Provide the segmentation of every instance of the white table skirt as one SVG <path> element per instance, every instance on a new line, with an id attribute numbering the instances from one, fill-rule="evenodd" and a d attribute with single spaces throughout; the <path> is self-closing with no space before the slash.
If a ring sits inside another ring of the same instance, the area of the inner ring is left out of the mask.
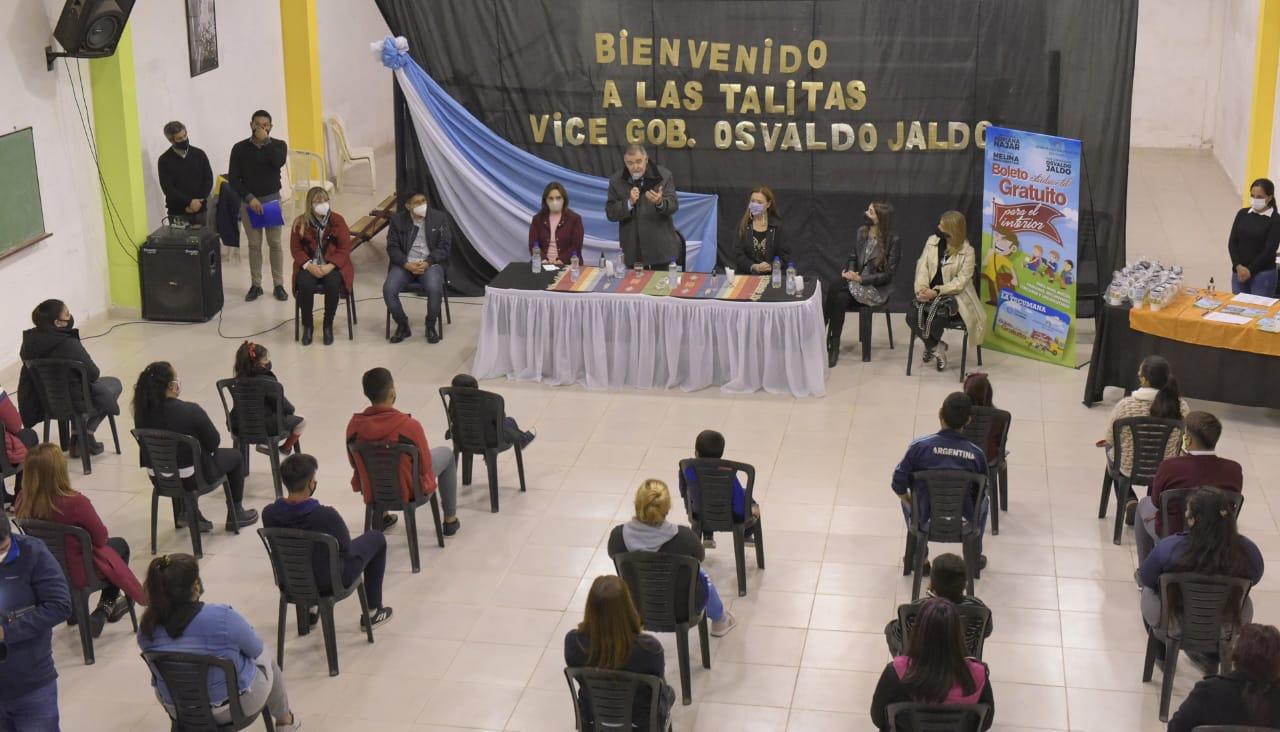
<path id="1" fill-rule="evenodd" d="M 746 302 L 612 294 L 566 293 L 487 287 L 474 372 L 479 379 L 499 377 L 555 385 L 581 383 L 590 388 L 678 388 L 690 392 L 717 384 L 727 393 L 747 393 L 759 390 L 803 396 L 824 396 L 827 352 L 820 287 L 808 299 L 789 302 Z"/>

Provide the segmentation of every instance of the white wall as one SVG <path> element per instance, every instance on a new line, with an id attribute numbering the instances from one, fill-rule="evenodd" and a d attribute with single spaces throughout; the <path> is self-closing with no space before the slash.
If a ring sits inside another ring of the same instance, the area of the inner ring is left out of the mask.
<path id="1" fill-rule="evenodd" d="M 92 160 L 61 60 L 52 73 L 45 68 L 44 47 L 51 42 L 54 21 L 63 4 L 62 0 L 27 0 L 0 4 L 0 134 L 29 126 L 33 127 L 45 227 L 52 237 L 20 253 L 0 260 L 0 285 L 4 306 L 0 308 L 0 369 L 17 361 L 21 330 L 31 327 L 30 312 L 37 303 L 47 298 L 62 298 L 81 322 L 108 309 L 108 292 L 105 243 L 100 195 Z M 89 74 L 86 62 L 80 73 L 88 86 Z M 17 382 L 2 385 L 11 392 L 16 392 Z"/>
<path id="2" fill-rule="evenodd" d="M 1258 0 L 1223 0 L 1214 6 L 1220 6 L 1223 16 L 1223 39 L 1219 72 L 1219 92 L 1214 123 L 1213 154 L 1241 194 L 1248 182 L 1244 180 L 1247 143 L 1254 77 L 1253 69 L 1255 61 L 1260 6 Z"/>
<path id="3" fill-rule="evenodd" d="M 392 75 L 369 49 L 369 43 L 383 40 L 389 31 L 373 0 L 318 0 L 318 29 L 324 117 L 335 115 L 343 118 L 351 145 L 388 148 L 394 144 Z M 364 184 L 367 179 L 363 167 L 352 170 L 352 183 Z M 330 160 L 336 160 L 336 149 L 330 142 Z"/>
<path id="4" fill-rule="evenodd" d="M 1131 126 L 1131 147 L 1208 148 L 1212 145 L 1222 51 L 1223 9 L 1215 0 L 1147 0 L 1139 4 Z"/>

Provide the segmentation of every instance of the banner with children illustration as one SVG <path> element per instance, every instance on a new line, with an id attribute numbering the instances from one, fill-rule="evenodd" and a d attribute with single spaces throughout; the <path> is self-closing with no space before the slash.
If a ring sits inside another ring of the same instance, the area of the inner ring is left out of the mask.
<path id="1" fill-rule="evenodd" d="M 1063 365 L 1075 367 L 1075 312 L 1081 142 L 1077 140 L 991 126 L 987 132 L 984 178 L 981 278 L 980 294 L 990 321 L 985 347 Z"/>

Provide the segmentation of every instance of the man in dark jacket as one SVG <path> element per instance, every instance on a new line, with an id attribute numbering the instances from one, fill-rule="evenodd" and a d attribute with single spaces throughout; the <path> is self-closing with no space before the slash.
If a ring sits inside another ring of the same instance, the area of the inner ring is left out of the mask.
<path id="1" fill-rule="evenodd" d="M 70 592 L 61 568 L 43 543 L 37 539 L 12 534 L 8 518 L 0 514 L 0 729 L 39 732 L 56 732 L 59 728 L 57 677 L 51 646 L 51 630 L 71 616 Z"/>
<path id="2" fill-rule="evenodd" d="M 165 196 L 166 211 L 171 220 L 183 220 L 193 225 L 204 225 L 210 216 L 206 204 L 213 185 L 213 172 L 204 150 L 191 146 L 186 127 L 180 121 L 171 121 L 164 126 L 164 134 L 172 146 L 161 154 L 157 163 L 159 183 Z"/>
<path id="3" fill-rule="evenodd" d="M 370 622 L 376 627 L 392 618 L 392 608 L 383 604 L 382 588 L 386 562 L 386 539 L 380 531 L 369 531 L 352 540 L 344 520 L 334 508 L 322 505 L 313 497 L 317 487 L 318 461 L 308 454 L 296 454 L 287 458 L 280 466 L 281 479 L 289 493 L 262 510 L 263 525 L 268 528 L 300 529 L 330 535 L 337 540 L 342 585 L 349 586 L 362 574 L 369 607 L 369 616 L 361 620 L 362 630 Z M 313 559 L 314 572 L 322 592 L 331 591 L 329 552 L 316 550 Z M 383 521 L 382 531 L 391 525 Z"/>
<path id="4" fill-rule="evenodd" d="M 671 171 L 649 161 L 645 147 L 638 145 L 629 145 L 624 153 L 624 167 L 609 178 L 608 197 L 605 210 L 608 220 L 619 223 L 619 239 L 626 266 L 632 266 L 638 262 L 650 267 L 657 266 L 665 267 L 673 260 L 682 258 L 680 234 L 675 229 L 672 217 L 678 208 L 678 201 Z"/>
<path id="5" fill-rule="evenodd" d="M 389 225 L 386 248 L 390 263 L 383 289 L 384 300 L 397 327 L 391 338 L 391 343 L 398 343 L 411 336 L 408 320 L 398 295 L 413 283 L 424 291 L 428 299 L 428 311 L 425 324 L 427 342 L 436 344 L 440 339 L 439 322 L 445 283 L 445 267 L 451 252 L 452 238 L 449 217 L 444 212 L 428 208 L 428 201 L 425 194 L 414 192 L 404 201 L 404 210 L 393 216 Z"/>
<path id="6" fill-rule="evenodd" d="M 93 439 L 93 433 L 107 415 L 120 415 L 118 401 L 123 389 L 122 383 L 115 377 L 103 376 L 81 343 L 78 331 L 74 327 L 74 320 L 63 300 L 50 299 L 40 303 L 32 312 L 32 320 L 35 327 L 24 331 L 19 356 L 23 362 L 38 359 L 66 359 L 82 363 L 89 383 L 92 402 L 91 416 L 86 422 L 91 454 L 96 455 L 103 451 L 103 444 Z M 23 424 L 29 428 L 41 423 L 45 416 L 33 377 L 24 365 L 19 374 L 18 401 Z M 72 457 L 78 457 L 78 443 L 72 438 Z"/>
<path id="7" fill-rule="evenodd" d="M 227 182 L 245 203 L 241 210 L 241 218 L 248 242 L 251 282 L 251 287 L 245 297 L 245 301 L 253 301 L 262 295 L 262 243 L 264 231 L 270 252 L 269 256 L 274 287 L 273 296 L 283 302 L 289 298 L 283 287 L 283 247 L 281 238 L 282 226 L 253 227 L 249 218 L 249 211 L 261 216 L 264 203 L 280 200 L 282 184 L 280 171 L 288 161 L 288 147 L 285 141 L 270 137 L 272 122 L 271 115 L 264 110 L 256 110 L 251 117 L 251 137 L 237 142 L 231 149 Z"/>

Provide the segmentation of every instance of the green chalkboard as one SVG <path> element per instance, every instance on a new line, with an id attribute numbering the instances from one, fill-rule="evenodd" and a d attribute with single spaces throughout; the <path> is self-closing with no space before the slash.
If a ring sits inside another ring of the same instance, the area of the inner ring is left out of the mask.
<path id="1" fill-rule="evenodd" d="M 49 236 L 45 229 L 32 128 L 28 127 L 0 136 L 0 259 Z"/>

